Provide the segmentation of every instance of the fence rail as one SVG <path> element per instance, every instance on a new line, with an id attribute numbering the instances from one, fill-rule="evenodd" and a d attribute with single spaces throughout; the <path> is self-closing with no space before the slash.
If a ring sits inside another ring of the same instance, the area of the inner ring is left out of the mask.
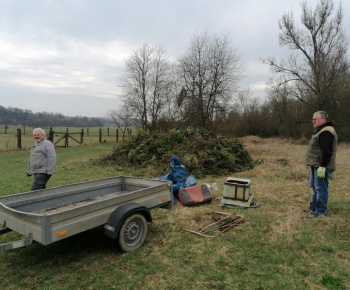
<path id="1" fill-rule="evenodd" d="M 71 127 L 67 128 L 59 127 L 42 127 L 45 131 L 48 139 L 53 142 L 56 147 L 66 147 L 88 145 L 99 143 L 116 143 L 121 141 L 128 137 L 132 134 L 132 130 L 128 128 L 124 134 L 120 129 L 107 127 L 99 128 L 84 128 L 80 129 Z M 32 132 L 35 127 L 25 126 L 16 126 L 0 125 L 0 150 L 31 148 L 33 142 Z"/>

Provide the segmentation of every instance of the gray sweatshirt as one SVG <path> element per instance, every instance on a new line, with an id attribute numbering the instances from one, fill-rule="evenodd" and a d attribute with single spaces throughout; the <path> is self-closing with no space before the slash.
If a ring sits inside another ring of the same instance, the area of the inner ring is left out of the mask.
<path id="1" fill-rule="evenodd" d="M 54 145 L 49 141 L 44 138 L 41 142 L 35 143 L 30 153 L 30 157 L 28 167 L 28 175 L 32 175 L 38 173 L 44 173 L 50 175 L 54 174 L 54 168 L 56 161 L 56 154 Z"/>

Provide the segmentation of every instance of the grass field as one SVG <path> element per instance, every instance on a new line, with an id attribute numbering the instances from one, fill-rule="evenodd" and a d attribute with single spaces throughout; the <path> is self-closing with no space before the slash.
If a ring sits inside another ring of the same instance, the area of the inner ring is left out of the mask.
<path id="1" fill-rule="evenodd" d="M 293 144 L 287 140 L 246 137 L 242 141 L 254 159 L 259 161 L 259 165 L 249 171 L 233 174 L 232 176 L 251 180 L 253 199 L 259 204 L 259 208 L 243 209 L 222 209 L 216 198 L 222 196 L 226 176 L 216 178 L 209 176 L 202 180 L 197 179 L 197 183 L 216 182 L 220 189 L 213 191 L 214 199 L 211 204 L 192 208 L 176 205 L 173 211 L 158 209 L 152 211 L 153 219 L 144 245 L 136 251 L 125 254 L 116 251 L 112 240 L 106 237 L 101 229 L 95 229 L 46 246 L 34 244 L 29 247 L 0 253 L 0 279 L 2 289 L 299 289 L 350 289 L 350 226 L 349 222 L 350 210 L 349 182 L 350 168 L 350 147 L 341 143 L 338 152 L 338 167 L 331 180 L 328 216 L 315 220 L 307 220 L 302 210 L 308 206 L 310 195 L 308 184 L 308 169 L 303 165 L 306 146 Z M 49 187 L 119 175 L 133 175 L 143 177 L 157 177 L 147 168 L 122 168 L 115 166 L 97 165 L 94 159 L 112 150 L 113 144 L 105 144 L 57 149 L 58 161 L 55 174 L 48 183 Z M 29 153 L 26 149 L 0 152 L 0 196 L 27 191 L 33 179 L 26 177 L 26 166 Z M 237 227 L 216 238 L 209 239 L 184 231 L 188 229 L 195 231 L 212 222 L 211 217 L 214 210 L 243 215 L 245 220 Z M 0 237 L 0 243 L 21 238 L 17 233 L 11 233 Z"/>
<path id="2" fill-rule="evenodd" d="M 116 128 L 75 128 L 57 127 L 53 127 L 53 131 L 55 132 L 54 138 L 54 142 L 56 146 L 65 146 L 65 140 L 66 139 L 62 138 L 67 131 L 72 135 L 68 139 L 68 143 L 69 147 L 80 146 L 80 134 L 83 129 L 83 145 L 90 145 L 99 143 L 99 130 L 102 129 L 101 142 L 108 143 L 115 143 L 122 140 L 122 134 L 120 130 L 118 130 L 118 137 L 117 134 Z M 0 125 L 0 151 L 17 149 L 17 126 L 10 126 L 6 131 L 6 135 L 5 132 L 4 125 Z M 33 141 L 32 132 L 34 128 L 30 127 L 25 128 L 21 127 L 21 145 L 22 149 L 27 149 L 32 147 Z M 43 127 L 47 135 L 49 134 L 50 128 L 48 127 Z"/>

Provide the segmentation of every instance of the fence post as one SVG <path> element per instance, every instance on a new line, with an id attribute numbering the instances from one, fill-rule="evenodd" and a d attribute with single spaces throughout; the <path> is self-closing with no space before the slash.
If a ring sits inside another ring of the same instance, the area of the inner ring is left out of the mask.
<path id="1" fill-rule="evenodd" d="M 118 144 L 119 135 L 118 137 L 119 133 L 117 128 L 116 131 L 116 141 Z"/>
<path id="2" fill-rule="evenodd" d="M 53 142 L 53 131 L 51 126 L 49 129 L 48 140 L 52 142 Z"/>
<path id="3" fill-rule="evenodd" d="M 23 134 L 26 135 L 26 125 L 23 125 L 23 130 L 24 130 Z"/>
<path id="4" fill-rule="evenodd" d="M 89 128 L 87 128 L 87 135 L 89 138 Z"/>
<path id="5" fill-rule="evenodd" d="M 100 127 L 99 132 L 99 143 L 102 143 L 102 130 Z"/>
<path id="6" fill-rule="evenodd" d="M 7 132 L 8 126 L 6 124 L 4 128 L 5 128 L 5 134 L 7 134 Z"/>
<path id="7" fill-rule="evenodd" d="M 68 132 L 68 128 L 66 129 L 65 142 L 65 147 L 68 148 L 69 147 L 68 140 L 68 136 L 69 136 Z"/>
<path id="8" fill-rule="evenodd" d="M 109 131 L 109 127 L 107 127 L 107 134 L 108 138 L 110 135 Z"/>
<path id="9" fill-rule="evenodd" d="M 80 143 L 81 146 L 83 143 L 84 129 L 81 129 Z"/>
<path id="10" fill-rule="evenodd" d="M 19 127 L 17 130 L 17 148 L 20 149 L 22 148 L 21 143 L 21 130 Z"/>

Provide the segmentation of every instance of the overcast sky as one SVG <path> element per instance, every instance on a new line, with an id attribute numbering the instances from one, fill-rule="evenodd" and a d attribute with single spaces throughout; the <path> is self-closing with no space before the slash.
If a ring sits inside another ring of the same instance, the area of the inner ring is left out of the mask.
<path id="1" fill-rule="evenodd" d="M 206 31 L 211 35 L 227 30 L 232 40 L 232 46 L 240 51 L 247 64 L 246 76 L 240 84 L 241 89 L 250 88 L 258 98 L 264 99 L 265 93 L 265 83 L 271 75 L 267 66 L 261 63 L 260 58 L 274 56 L 278 60 L 283 58 L 288 54 L 288 50 L 279 46 L 278 37 L 278 21 L 285 12 L 293 11 L 296 23 L 300 23 L 300 4 L 302 0 L 101 0 L 0 0 L 0 106 L 32 110 L 34 112 L 52 112 L 70 116 L 104 117 L 108 110 L 119 106 L 117 80 L 124 67 L 124 60 L 136 49 L 147 43 L 152 46 L 161 44 L 167 48 L 171 57 L 175 59 L 185 52 L 191 36 Z M 350 40 L 350 0 L 344 0 L 342 4 L 344 17 L 343 25 L 346 36 Z M 315 7 L 317 0 L 307 0 L 311 7 Z M 339 6 L 340 0 L 334 0 L 335 8 Z"/>

